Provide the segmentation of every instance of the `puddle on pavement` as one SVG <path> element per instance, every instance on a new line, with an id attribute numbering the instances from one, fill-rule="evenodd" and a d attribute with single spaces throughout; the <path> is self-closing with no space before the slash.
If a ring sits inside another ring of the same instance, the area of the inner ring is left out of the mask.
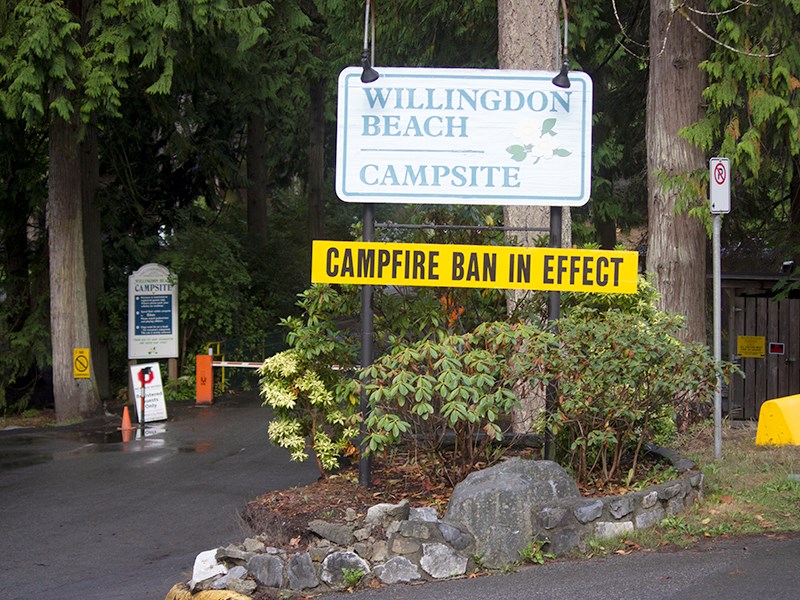
<path id="1" fill-rule="evenodd" d="M 182 446 L 178 448 L 178 453 L 191 453 L 204 454 L 210 451 L 213 447 L 213 443 L 208 441 L 199 441 L 187 446 Z"/>
<path id="2" fill-rule="evenodd" d="M 39 453 L 27 451 L 0 451 L 0 468 L 5 469 L 13 469 L 33 466 L 46 463 L 53 460 L 53 456 L 43 453 Z"/>
<path id="3" fill-rule="evenodd" d="M 58 436 L 60 437 L 88 444 L 115 444 L 123 442 L 123 431 L 115 430 L 94 431 L 80 432 L 66 432 Z"/>
<path id="4" fill-rule="evenodd" d="M 167 431 L 164 424 L 147 425 L 144 431 L 138 428 L 124 432 L 116 428 L 91 431 L 51 431 L 45 436 L 14 436 L 0 437 L 0 469 L 18 469 L 46 463 L 52 461 L 100 452 L 120 452 L 137 451 L 156 447 L 163 448 L 166 440 L 156 438 Z M 79 447 L 64 451 L 45 451 L 41 446 L 51 441 L 53 438 L 82 443 Z M 201 453 L 207 451 L 203 441 L 178 450 L 181 452 L 192 452 Z"/>
<path id="5" fill-rule="evenodd" d="M 41 443 L 42 439 L 34 436 L 10 436 L 6 437 L 0 437 L 0 468 L 5 469 L 10 469 L 27 467 L 45 463 L 53 459 L 52 455 L 46 452 L 42 452 L 36 448 L 37 443 Z"/>

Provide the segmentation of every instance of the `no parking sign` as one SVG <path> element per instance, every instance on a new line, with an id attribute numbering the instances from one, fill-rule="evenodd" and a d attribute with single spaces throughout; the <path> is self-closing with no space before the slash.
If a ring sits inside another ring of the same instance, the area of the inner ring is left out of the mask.
<path id="1" fill-rule="evenodd" d="M 710 158 L 710 205 L 712 214 L 726 214 L 730 212 L 730 170 L 729 159 L 718 157 Z"/>
<path id="2" fill-rule="evenodd" d="M 167 413 L 159 363 L 155 362 L 134 365 L 130 367 L 137 414 L 140 424 L 142 417 L 141 396 L 144 388 L 145 422 L 167 420 Z"/>

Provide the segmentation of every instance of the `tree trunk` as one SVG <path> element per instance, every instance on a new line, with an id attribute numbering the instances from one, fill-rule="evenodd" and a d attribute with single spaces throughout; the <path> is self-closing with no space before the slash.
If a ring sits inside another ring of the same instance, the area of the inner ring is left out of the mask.
<path id="1" fill-rule="evenodd" d="M 52 120 L 49 130 L 48 228 L 49 234 L 51 325 L 54 393 L 57 423 L 62 423 L 93 416 L 99 413 L 101 407 L 93 368 L 90 367 L 91 378 L 79 379 L 73 377 L 73 348 L 91 348 L 87 305 L 82 212 L 81 177 L 81 159 L 77 120 L 75 116 L 69 122 L 57 117 Z"/>
<path id="2" fill-rule="evenodd" d="M 265 248 L 268 238 L 268 211 L 269 207 L 266 178 L 265 150 L 266 146 L 265 137 L 265 117 L 260 111 L 254 111 L 249 114 L 248 123 L 247 154 L 247 177 L 248 181 L 247 198 L 247 217 L 248 233 L 251 249 L 255 250 Z"/>
<path id="3" fill-rule="evenodd" d="M 308 172 L 308 199 L 309 235 L 311 240 L 324 239 L 325 212 L 324 183 L 325 162 L 324 157 L 324 136 L 325 130 L 324 107 L 324 80 L 313 79 L 310 86 Z"/>
<path id="4" fill-rule="evenodd" d="M 651 0 L 650 33 L 650 66 L 647 108 L 648 218 L 648 239 L 647 270 L 654 275 L 654 282 L 661 295 L 661 309 L 686 316 L 687 329 L 683 333 L 684 339 L 706 343 L 706 301 L 705 294 L 706 272 L 706 232 L 700 221 L 688 215 L 686 209 L 677 211 L 680 190 L 664 181 L 665 177 L 689 173 L 704 166 L 703 152 L 677 136 L 680 129 L 698 121 L 702 114 L 701 95 L 706 81 L 698 65 L 705 57 L 705 39 L 679 13 L 672 13 L 672 0 Z M 705 202 L 705 198 L 694 198 L 690 202 Z"/>
<path id="5" fill-rule="evenodd" d="M 558 70 L 561 63 L 560 21 L 559 16 L 560 4 L 554 0 L 498 0 L 498 56 L 500 69 L 535 70 Z M 526 228 L 531 231 L 509 231 L 506 236 L 509 243 L 520 243 L 525 246 L 533 246 L 536 240 L 549 232 L 550 208 L 535 206 L 505 206 L 503 210 L 505 227 Z M 544 409 L 545 399 L 544 390 L 539 386 L 532 388 L 523 382 L 514 388 L 522 405 L 512 411 L 512 428 L 517 434 L 529 431 L 534 421 Z M 570 246 L 571 221 L 568 208 L 563 208 L 562 246 Z M 507 302 L 510 313 L 525 299 L 526 291 L 508 291 Z"/>
<path id="6" fill-rule="evenodd" d="M 92 354 L 92 364 L 100 398 L 107 399 L 111 396 L 109 379 L 108 346 L 101 337 L 101 330 L 103 322 L 97 302 L 104 290 L 104 269 L 102 245 L 102 231 L 100 211 L 96 203 L 96 197 L 99 179 L 99 156 L 97 132 L 96 127 L 89 127 L 84 140 L 81 145 L 81 185 L 84 237 L 84 248 L 86 271 L 86 296 Z"/>
<path id="7" fill-rule="evenodd" d="M 563 15 L 560 15 L 560 4 L 553 0 L 498 0 L 498 60 L 501 69 L 531 70 L 559 70 L 561 63 L 561 31 Z M 539 228 L 544 231 L 510 232 L 507 237 L 512 244 L 515 240 L 525 246 L 532 246 L 537 239 L 549 232 L 549 207 L 531 206 L 507 206 L 503 208 L 505 225 L 509 227 Z M 569 247 L 571 243 L 571 220 L 568 208 L 563 208 L 562 246 Z"/>

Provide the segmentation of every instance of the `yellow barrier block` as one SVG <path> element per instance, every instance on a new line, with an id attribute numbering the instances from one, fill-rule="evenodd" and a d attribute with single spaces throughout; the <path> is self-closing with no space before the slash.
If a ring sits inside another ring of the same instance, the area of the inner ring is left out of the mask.
<path id="1" fill-rule="evenodd" d="M 800 394 L 767 401 L 762 405 L 759 416 L 756 440 L 756 445 L 800 445 Z"/>

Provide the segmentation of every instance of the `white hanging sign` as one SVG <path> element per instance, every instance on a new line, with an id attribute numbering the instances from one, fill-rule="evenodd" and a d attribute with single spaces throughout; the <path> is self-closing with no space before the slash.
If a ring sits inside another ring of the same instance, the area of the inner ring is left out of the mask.
<path id="1" fill-rule="evenodd" d="M 569 72 L 570 88 L 560 88 L 551 83 L 555 72 L 469 69 L 378 68 L 379 80 L 368 84 L 361 83 L 361 68 L 350 67 L 340 73 L 338 92 L 336 192 L 342 200 L 350 202 L 579 206 L 588 202 L 591 190 L 592 79 L 583 72 Z"/>

